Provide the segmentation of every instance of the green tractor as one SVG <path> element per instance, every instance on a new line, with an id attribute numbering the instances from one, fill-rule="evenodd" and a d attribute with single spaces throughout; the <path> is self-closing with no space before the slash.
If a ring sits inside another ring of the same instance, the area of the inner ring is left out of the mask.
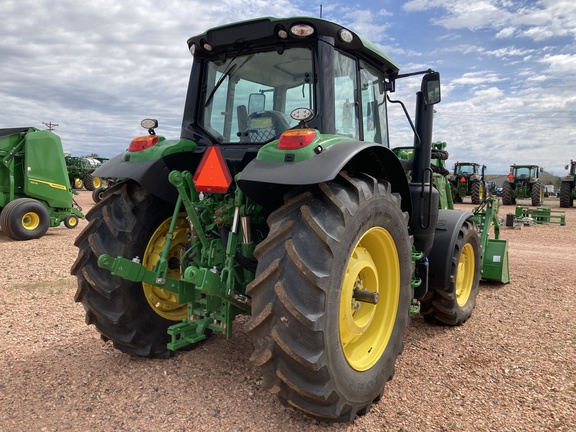
<path id="1" fill-rule="evenodd" d="M 37 239 L 43 236 L 49 228 L 58 226 L 62 223 L 69 228 L 74 228 L 78 225 L 79 219 L 84 217 L 74 200 L 68 177 L 60 138 L 51 132 L 36 129 L 32 127 L 0 129 L 0 225 L 4 234 L 14 240 L 26 240 Z"/>
<path id="2" fill-rule="evenodd" d="M 565 208 L 572 207 L 574 199 L 576 196 L 576 162 L 573 160 L 571 160 L 569 165 L 566 165 L 565 168 L 568 172 L 567 176 L 561 178 L 560 197 L 560 207 Z"/>
<path id="3" fill-rule="evenodd" d="M 440 74 L 431 70 L 400 74 L 397 64 L 370 42 L 342 26 L 319 18 L 262 18 L 213 28 L 187 41 L 194 58 L 179 139 L 170 140 L 155 133 L 159 122 L 148 118 L 141 123 L 149 135 L 134 138 L 127 149 L 94 171 L 98 177 L 124 179 L 109 189 L 87 215 L 88 225 L 75 241 L 80 251 L 71 271 L 79 285 L 74 299 L 84 305 L 87 323 L 94 324 L 101 337 L 122 352 L 143 357 L 169 357 L 177 351 L 197 345 L 216 331 L 231 339 L 236 316 L 249 315 L 244 328 L 255 346 L 250 360 L 263 371 L 263 387 L 276 394 L 280 401 L 320 420 L 347 422 L 366 412 L 382 397 L 385 383 L 392 378 L 410 314 L 421 314 L 426 322 L 457 326 L 467 321 L 475 307 L 481 273 L 481 242 L 473 212 L 439 208 L 439 192 L 432 184 L 431 145 L 434 105 L 440 101 Z M 408 117 L 404 102 L 389 98 L 401 81 L 423 74 L 416 102 L 411 159 L 399 159 L 390 148 L 387 110 L 399 104 Z"/>
<path id="4" fill-rule="evenodd" d="M 484 175 L 486 167 L 477 163 L 469 162 L 455 162 L 453 169 L 453 173 L 448 176 L 448 179 L 451 185 L 453 201 L 459 203 L 463 202 L 463 198 L 467 196 L 471 196 L 471 200 L 473 204 L 480 204 L 485 194 L 484 185 Z"/>
<path id="5" fill-rule="evenodd" d="M 101 179 L 93 175 L 93 173 L 102 163 L 99 159 L 88 157 L 74 157 L 67 154 L 65 157 L 70 183 L 74 189 L 80 189 L 83 187 L 89 191 L 102 187 L 103 184 Z"/>
<path id="6" fill-rule="evenodd" d="M 502 190 L 502 203 L 505 205 L 515 205 L 517 200 L 530 198 L 533 206 L 538 206 L 543 203 L 544 195 L 544 189 L 539 178 L 539 173 L 543 170 L 536 165 L 520 165 L 514 164 L 510 166 L 510 172 L 503 183 Z"/>

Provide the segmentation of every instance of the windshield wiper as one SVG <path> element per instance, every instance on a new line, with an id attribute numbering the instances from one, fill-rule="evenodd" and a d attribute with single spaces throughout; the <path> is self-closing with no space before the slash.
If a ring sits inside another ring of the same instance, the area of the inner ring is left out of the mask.
<path id="1" fill-rule="evenodd" d="M 207 99 L 204 107 L 206 108 L 211 102 L 213 98 L 215 93 L 224 80 L 226 78 L 230 75 L 236 70 L 237 64 L 231 64 L 222 75 L 214 87 Z M 237 57 L 235 56 L 233 60 Z"/>

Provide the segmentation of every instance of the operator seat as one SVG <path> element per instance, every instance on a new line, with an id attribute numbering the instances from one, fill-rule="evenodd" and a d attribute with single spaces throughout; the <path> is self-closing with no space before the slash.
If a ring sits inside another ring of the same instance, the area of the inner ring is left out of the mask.
<path id="1" fill-rule="evenodd" d="M 263 142 L 268 141 L 280 135 L 284 131 L 290 128 L 288 121 L 282 113 L 270 110 L 270 111 L 253 112 L 248 117 L 248 126 L 247 130 L 251 142 Z"/>

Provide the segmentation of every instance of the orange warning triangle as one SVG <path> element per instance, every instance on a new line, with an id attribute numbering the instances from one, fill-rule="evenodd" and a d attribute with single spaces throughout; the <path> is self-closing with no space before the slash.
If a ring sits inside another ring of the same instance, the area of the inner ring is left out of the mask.
<path id="1" fill-rule="evenodd" d="M 208 146 L 194 175 L 193 180 L 197 192 L 223 193 L 227 192 L 232 180 L 227 166 L 222 154 L 219 146 Z"/>

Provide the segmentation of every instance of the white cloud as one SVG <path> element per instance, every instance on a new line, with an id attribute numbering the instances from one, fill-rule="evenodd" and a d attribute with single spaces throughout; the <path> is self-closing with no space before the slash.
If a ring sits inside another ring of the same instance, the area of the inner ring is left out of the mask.
<path id="1" fill-rule="evenodd" d="M 576 54 L 559 54 L 555 55 L 547 55 L 538 62 L 548 65 L 550 67 L 544 72 L 556 75 L 572 74 L 572 75 L 576 73 Z"/>
<path id="2" fill-rule="evenodd" d="M 541 0 L 525 6 L 516 2 L 505 2 L 497 0 L 482 0 L 474 2 L 467 0 L 436 0 L 432 1 L 420 0 L 411 0 L 404 4 L 403 9 L 410 12 L 430 10 L 438 10 L 444 12 L 439 16 L 434 16 L 432 23 L 450 30 L 459 29 L 477 30 L 482 29 L 495 29 L 495 38 L 508 38 L 514 36 L 522 36 L 538 41 L 558 37 L 574 37 L 576 33 L 576 3 L 572 0 Z"/>
<path id="3" fill-rule="evenodd" d="M 496 33 L 495 37 L 500 39 L 501 38 L 508 38 L 512 36 L 516 33 L 516 28 L 514 27 L 508 27 L 504 28 L 497 33 Z"/>

